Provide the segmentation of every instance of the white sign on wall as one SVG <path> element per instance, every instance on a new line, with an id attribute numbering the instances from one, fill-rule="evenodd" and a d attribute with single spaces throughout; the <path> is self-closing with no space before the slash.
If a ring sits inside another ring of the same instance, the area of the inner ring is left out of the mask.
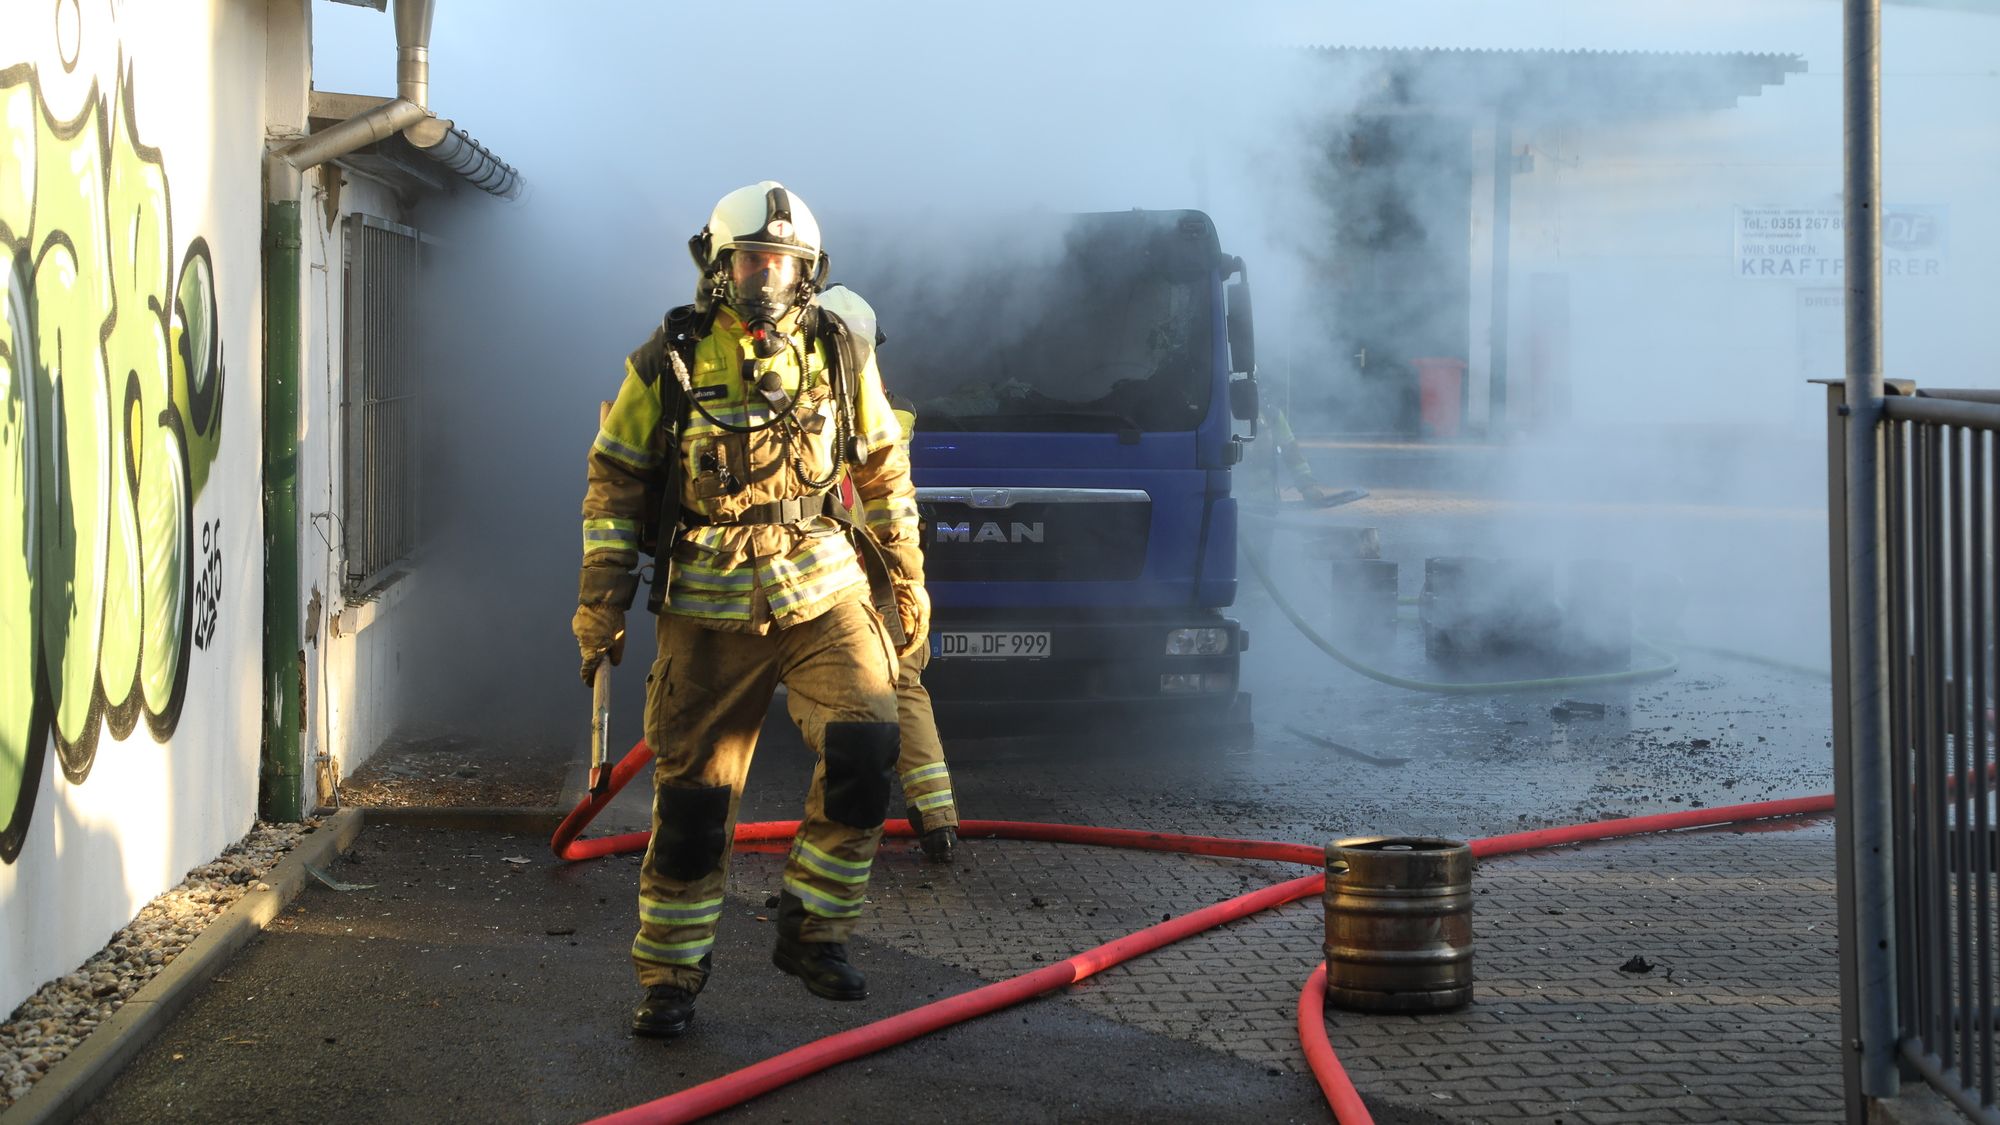
<path id="1" fill-rule="evenodd" d="M 1736 275 L 1740 278 L 1818 282 L 1837 281 L 1844 275 L 1843 215 L 1839 208 L 1745 207 L 1737 209 L 1734 239 Z M 1887 207 L 1883 215 L 1883 272 L 1885 277 L 1942 277 L 1947 256 L 1946 207 L 1931 205 L 1908 205 Z"/>
<path id="2" fill-rule="evenodd" d="M 1801 287 L 1795 293 L 1797 375 L 1801 380 L 1842 378 L 1845 373 L 1845 289 L 1836 287 Z"/>

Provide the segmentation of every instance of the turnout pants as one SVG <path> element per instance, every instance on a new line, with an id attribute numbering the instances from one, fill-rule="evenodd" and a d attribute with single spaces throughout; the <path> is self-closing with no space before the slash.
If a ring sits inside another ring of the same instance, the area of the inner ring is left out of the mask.
<path id="1" fill-rule="evenodd" d="M 630 952 L 642 987 L 670 984 L 697 992 L 706 979 L 716 923 L 723 909 L 726 872 L 742 789 L 764 718 L 778 682 L 787 685 L 789 714 L 819 758 L 783 877 L 783 888 L 805 905 L 800 941 L 845 942 L 859 914 L 885 816 L 898 748 L 895 682 L 898 660 L 878 619 L 859 599 L 838 604 L 817 618 L 761 636 L 706 628 L 698 620 L 666 613 L 658 618 L 659 651 L 648 679 L 645 735 L 655 754 L 653 829 L 640 877 L 640 929 Z"/>
<path id="2" fill-rule="evenodd" d="M 948 771 L 930 697 L 920 678 L 930 658 L 927 645 L 900 660 L 896 686 L 901 745 L 897 768 L 910 818 L 918 833 L 959 825 Z"/>

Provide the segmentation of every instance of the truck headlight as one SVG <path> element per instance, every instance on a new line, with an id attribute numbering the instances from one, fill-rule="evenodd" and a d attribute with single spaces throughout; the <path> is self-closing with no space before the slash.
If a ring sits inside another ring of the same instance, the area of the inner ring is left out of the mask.
<path id="1" fill-rule="evenodd" d="M 1168 632 L 1165 643 L 1165 654 L 1171 656 L 1197 656 L 1220 655 L 1228 652 L 1230 645 L 1229 629 L 1216 627 L 1177 628 Z"/>

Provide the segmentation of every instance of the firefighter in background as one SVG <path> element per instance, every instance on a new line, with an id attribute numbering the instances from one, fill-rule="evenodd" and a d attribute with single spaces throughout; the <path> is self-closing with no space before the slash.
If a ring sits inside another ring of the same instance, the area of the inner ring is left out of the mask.
<path id="1" fill-rule="evenodd" d="M 1336 493 L 1319 484 L 1283 407 L 1270 398 L 1262 398 L 1259 405 L 1257 435 L 1238 471 L 1243 474 L 1238 492 L 1244 502 L 1238 512 L 1244 523 L 1238 541 L 1241 548 L 1269 559 L 1278 528 L 1277 505 L 1282 502 L 1282 477 L 1287 474 L 1305 502 L 1316 507 L 1330 507 L 1356 496 L 1355 492 Z M 1249 598 L 1259 597 L 1261 586 L 1252 585 L 1243 596 Z"/>
<path id="2" fill-rule="evenodd" d="M 1260 408 L 1260 417 L 1264 431 L 1269 436 L 1275 458 L 1280 461 L 1304 500 L 1315 506 L 1329 506 L 1338 495 L 1320 484 L 1317 480 L 1302 446 L 1294 432 L 1282 407 L 1273 403 Z M 1268 463 L 1265 467 L 1270 478 L 1269 489 L 1274 496 L 1280 489 L 1279 475 Z"/>
<path id="3" fill-rule="evenodd" d="M 925 649 L 929 612 L 908 459 L 875 365 L 872 343 L 813 301 L 827 265 L 816 220 L 801 199 L 768 180 L 725 195 L 689 246 L 700 269 L 696 303 L 676 309 L 626 363 L 623 381 L 590 451 L 583 515 L 584 557 L 574 629 L 588 682 L 604 659 L 615 661 L 642 548 L 653 553 L 657 651 L 648 680 L 644 733 L 655 754 L 653 831 L 640 874 L 640 927 L 630 953 L 645 994 L 630 1025 L 636 1034 L 665 1037 L 686 1031 L 707 976 L 741 791 L 764 717 L 779 682 L 787 685 L 789 714 L 819 757 L 783 877 L 773 962 L 822 998 L 863 1000 L 867 986 L 843 948 L 862 908 L 899 751 L 896 698 L 897 654 Z M 854 481 L 864 526 L 855 529 L 827 497 L 844 474 Z"/>
<path id="4" fill-rule="evenodd" d="M 949 775 L 930 697 L 920 677 L 930 658 L 929 645 L 901 656 L 897 685 L 901 749 L 897 766 L 910 823 L 928 862 L 952 863 L 957 839 L 958 818 Z M 874 310 L 867 302 L 844 285 L 831 286 L 819 296 L 820 305 L 837 313 L 853 331 L 870 336 L 878 348 L 885 340 Z M 900 426 L 906 450 L 914 431 L 915 415 L 913 406 L 890 391 L 889 398 Z"/>

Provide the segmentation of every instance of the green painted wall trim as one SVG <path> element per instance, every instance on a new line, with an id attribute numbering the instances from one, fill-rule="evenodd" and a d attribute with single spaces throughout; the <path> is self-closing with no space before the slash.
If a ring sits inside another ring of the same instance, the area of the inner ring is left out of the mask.
<path id="1" fill-rule="evenodd" d="M 264 414 L 262 464 L 265 572 L 263 679 L 263 735 L 259 811 L 265 820 L 290 822 L 302 819 L 303 648 L 300 616 L 297 501 L 300 352 L 301 204 L 288 200 L 266 204 Z"/>

